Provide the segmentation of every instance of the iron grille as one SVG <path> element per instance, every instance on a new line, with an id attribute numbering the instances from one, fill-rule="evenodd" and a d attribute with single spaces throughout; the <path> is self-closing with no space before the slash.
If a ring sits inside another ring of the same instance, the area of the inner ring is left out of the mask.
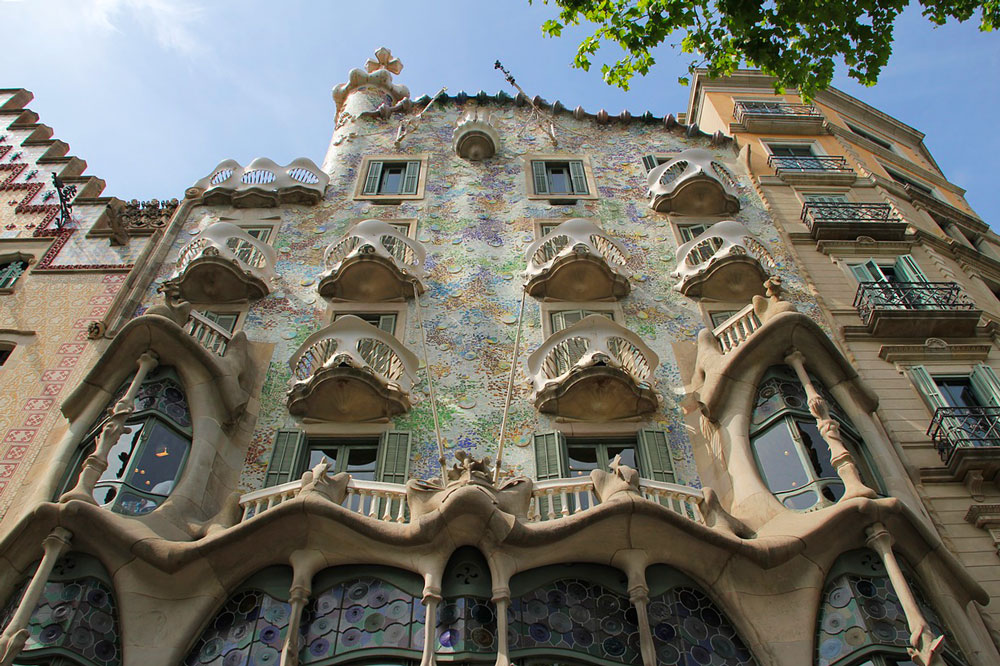
<path id="1" fill-rule="evenodd" d="M 1000 407 L 992 406 L 974 406 L 972 407 L 945 407 L 937 409 L 928 429 L 927 433 L 932 439 L 943 461 L 947 464 L 957 448 L 981 448 L 1000 447 Z"/>
<path id="2" fill-rule="evenodd" d="M 817 172 L 852 173 L 853 171 L 843 156 L 782 156 L 770 155 L 769 163 L 779 174 L 783 172 Z"/>
<path id="3" fill-rule="evenodd" d="M 743 123 L 745 117 L 749 115 L 765 115 L 777 117 L 799 118 L 818 117 L 822 115 L 817 108 L 811 105 L 796 104 L 784 102 L 768 101 L 739 101 L 735 103 L 734 116 L 736 122 Z"/>
<path id="4" fill-rule="evenodd" d="M 875 311 L 882 310 L 935 310 L 970 311 L 975 309 L 975 305 L 961 290 L 958 284 L 951 282 L 864 282 L 859 285 L 854 304 L 865 325 L 869 324 Z"/>
<path id="5" fill-rule="evenodd" d="M 874 203 L 818 202 L 809 202 L 803 206 L 801 220 L 811 231 L 816 223 L 831 223 L 835 224 L 852 223 L 893 223 L 901 221 L 889 204 Z"/>

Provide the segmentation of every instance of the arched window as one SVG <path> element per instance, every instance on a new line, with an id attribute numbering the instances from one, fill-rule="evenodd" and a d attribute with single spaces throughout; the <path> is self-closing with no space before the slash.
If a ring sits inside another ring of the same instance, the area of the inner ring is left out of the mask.
<path id="1" fill-rule="evenodd" d="M 287 600 L 291 583 L 291 571 L 286 567 L 274 567 L 263 570 L 247 580 L 226 603 L 205 629 L 197 643 L 184 661 L 184 666 L 228 666 L 232 664 L 278 664 L 291 616 L 291 606 Z"/>
<path id="2" fill-rule="evenodd" d="M 492 601 L 492 589 L 490 573 L 486 560 L 476 548 L 464 547 L 455 551 L 446 566 L 442 583 L 443 600 L 438 609 L 437 615 L 435 652 L 439 654 L 457 655 L 472 659 L 477 656 L 490 655 L 489 661 L 495 661 L 497 624 L 495 606 Z"/>
<path id="3" fill-rule="evenodd" d="M 648 611 L 649 622 L 657 657 L 657 664 L 678 665 L 710 664 L 714 666 L 751 666 L 757 663 L 731 623 L 699 586 L 681 573 L 665 565 L 655 565 L 647 570 L 647 583 L 650 589 Z"/>
<path id="4" fill-rule="evenodd" d="M 190 448 L 192 427 L 190 410 L 181 384 L 172 368 L 158 366 L 149 375 L 140 388 L 134 403 L 134 411 L 127 420 L 125 430 L 109 451 L 107 468 L 95 485 L 94 496 L 99 504 L 115 512 L 130 515 L 141 515 L 154 511 L 171 492 L 182 472 Z M 93 452 L 104 423 L 102 418 L 84 440 L 77 457 L 74 474 L 66 482 L 64 490 L 73 486 L 83 462 Z M 127 383 L 121 387 L 109 406 L 113 406 L 126 393 Z"/>
<path id="5" fill-rule="evenodd" d="M 750 428 L 751 445 L 761 474 L 769 489 L 786 507 L 796 510 L 806 510 L 835 503 L 844 494 L 844 486 L 832 464 L 829 446 L 820 433 L 814 416 L 810 413 L 806 392 L 793 370 L 786 366 L 774 366 L 766 372 L 758 387 L 752 413 Z M 840 425 L 840 435 L 866 478 L 866 464 L 861 454 L 860 438 L 846 415 L 817 379 L 812 378 L 813 384 L 828 403 L 831 415 Z"/>
<path id="6" fill-rule="evenodd" d="M 110 579 L 103 567 L 95 558 L 82 553 L 72 552 L 59 559 L 30 618 L 28 629 L 30 634 L 17 661 L 29 663 L 64 664 L 68 666 L 118 666 L 121 662 L 121 650 L 116 606 Z M 0 613 L 0 630 L 5 629 L 12 618 L 29 581 L 25 579 Z"/>
<path id="7" fill-rule="evenodd" d="M 511 658 L 527 664 L 578 661 L 599 664 L 641 664 L 637 615 L 628 598 L 626 576 L 618 570 L 595 565 L 571 564 L 546 567 L 521 573 L 511 578 L 511 604 L 509 614 L 509 648 Z"/>
<path id="8" fill-rule="evenodd" d="M 821 602 L 817 640 L 816 666 L 902 666 L 911 664 L 906 652 L 910 634 L 904 612 L 879 556 L 868 548 L 842 554 L 829 574 Z M 908 579 L 923 615 L 935 635 L 945 635 L 943 659 L 950 666 L 964 666 L 966 662 L 954 640 L 936 613 L 926 601 L 915 581 L 915 576 L 907 574 Z"/>

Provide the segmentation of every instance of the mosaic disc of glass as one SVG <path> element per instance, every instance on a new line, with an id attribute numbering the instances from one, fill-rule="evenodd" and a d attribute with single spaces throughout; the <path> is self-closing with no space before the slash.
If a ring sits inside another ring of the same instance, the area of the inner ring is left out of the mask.
<path id="1" fill-rule="evenodd" d="M 690 666 L 701 665 L 724 666 L 748 666 L 756 663 L 752 655 L 740 638 L 731 623 L 702 591 L 692 587 L 680 586 L 668 590 L 649 600 L 648 613 L 658 664 L 665 666 Z"/>
<path id="2" fill-rule="evenodd" d="M 438 607 L 436 633 L 438 643 L 434 650 L 438 653 L 491 653 L 497 650 L 496 638 L 497 622 L 494 604 L 488 599 L 473 597 L 446 598 Z"/>
<path id="3" fill-rule="evenodd" d="M 392 649 L 422 652 L 425 610 L 419 599 L 386 581 L 373 577 L 362 577 L 340 583 L 322 592 L 314 593 L 313 599 L 305 609 L 303 620 L 304 633 L 300 658 L 301 664 L 316 664 L 355 651 Z"/>
<path id="4" fill-rule="evenodd" d="M 628 599 L 598 584 L 578 579 L 561 579 L 540 587 L 512 600 L 508 614 L 509 630 L 507 637 L 512 658 L 527 650 L 561 650 L 588 655 L 607 662 L 626 664 L 638 663 L 640 659 L 639 639 L 636 613 Z"/>
<path id="5" fill-rule="evenodd" d="M 250 664 L 257 666 L 277 666 L 287 630 L 291 611 L 290 604 L 277 599 L 258 589 L 247 589 L 232 596 L 203 633 L 200 639 L 184 662 L 185 666 L 207 665 L 230 666 L 244 666 Z"/>

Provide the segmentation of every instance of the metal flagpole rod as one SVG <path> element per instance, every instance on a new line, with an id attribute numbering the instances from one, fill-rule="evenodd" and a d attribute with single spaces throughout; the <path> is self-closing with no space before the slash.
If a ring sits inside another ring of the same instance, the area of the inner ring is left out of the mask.
<path id="1" fill-rule="evenodd" d="M 423 354 L 429 391 L 429 396 L 435 429 L 435 434 L 439 456 L 439 463 L 442 483 L 447 486 L 447 480 L 444 448 L 436 406 L 436 398 L 427 349 L 426 336 L 422 317 L 421 308 L 416 282 L 412 282 L 414 301 L 417 314 L 418 324 L 421 333 Z"/>
<path id="2" fill-rule="evenodd" d="M 519 345 L 522 327 L 526 290 L 522 288 L 522 296 L 520 305 L 512 359 L 504 408 L 498 441 L 498 448 L 494 473 L 494 485 L 498 482 L 500 477 L 506 429 L 514 382 L 519 352 Z"/>

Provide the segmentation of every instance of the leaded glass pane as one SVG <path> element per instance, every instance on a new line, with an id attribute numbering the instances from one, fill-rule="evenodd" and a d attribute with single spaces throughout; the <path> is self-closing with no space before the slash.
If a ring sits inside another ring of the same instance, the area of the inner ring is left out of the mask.
<path id="1" fill-rule="evenodd" d="M 680 586 L 668 590 L 649 600 L 648 613 L 658 664 L 667 665 L 710 664 L 714 666 L 747 666 L 757 664 L 731 623 L 702 591 L 692 587 Z"/>
<path id="2" fill-rule="evenodd" d="M 249 589 L 238 593 L 231 598 L 205 630 L 195 647 L 185 660 L 185 666 L 228 666 L 232 664 L 278 664 L 281 651 L 287 631 L 291 610 L 290 604 L 275 598 L 258 589 Z"/>
<path id="3" fill-rule="evenodd" d="M 438 643 L 435 647 L 436 653 L 486 653 L 495 652 L 497 648 L 496 641 L 497 625 L 495 607 L 489 599 L 468 596 L 447 599 L 440 604 L 437 614 L 436 634 Z"/>

